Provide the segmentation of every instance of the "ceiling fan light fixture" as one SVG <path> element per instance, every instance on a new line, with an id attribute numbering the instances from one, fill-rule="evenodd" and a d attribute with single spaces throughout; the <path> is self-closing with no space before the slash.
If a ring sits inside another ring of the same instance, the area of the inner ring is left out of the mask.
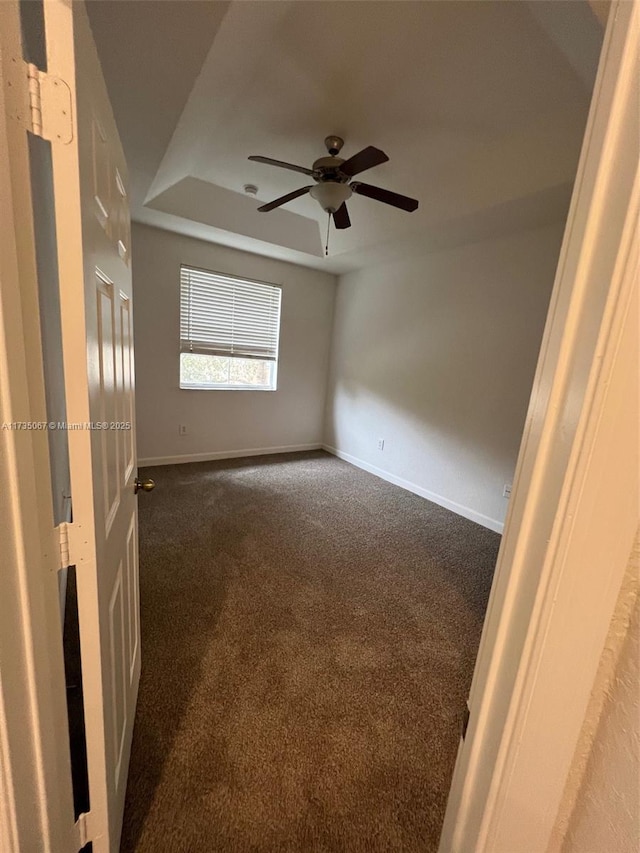
<path id="1" fill-rule="evenodd" d="M 309 193 L 320 205 L 327 213 L 335 213 L 341 206 L 352 194 L 352 192 L 348 184 L 328 181 L 320 183 L 310 188 Z"/>

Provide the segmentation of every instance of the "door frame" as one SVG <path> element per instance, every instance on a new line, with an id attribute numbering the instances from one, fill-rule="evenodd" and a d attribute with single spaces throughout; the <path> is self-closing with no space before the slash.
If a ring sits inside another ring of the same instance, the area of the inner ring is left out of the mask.
<path id="1" fill-rule="evenodd" d="M 440 853 L 512 853 L 517 850 L 546 853 L 557 839 L 554 829 L 623 578 L 630 561 L 638 524 L 638 324 L 634 320 L 638 297 L 638 213 L 640 202 L 638 167 L 638 58 L 640 54 L 639 0 L 620 0 L 612 3 L 514 481 L 513 490 L 469 698 L 469 725 L 459 748 L 439 849 Z"/>
<path id="2" fill-rule="evenodd" d="M 601 487 L 588 479 L 601 433 L 596 429 L 607 410 L 607 372 L 620 343 L 625 300 L 630 298 L 633 281 L 631 238 L 638 205 L 637 144 L 633 102 L 637 92 L 638 0 L 618 0 L 612 7 L 574 193 L 514 483 L 514 487 L 470 698 L 470 724 L 458 757 L 441 842 L 440 853 L 501 853 L 503 833 L 524 826 L 534 827 L 535 851 L 546 851 L 579 733 L 628 555 L 620 548 L 621 528 L 610 523 L 592 531 L 599 547 L 613 545 L 605 592 L 595 575 L 585 576 L 578 554 L 578 522 L 588 510 L 584 499 Z M 45 434 L 4 432 L 0 434 L 3 524 L 0 553 L 3 566 L 14 570 L 0 572 L 1 606 L 10 601 L 15 622 L 0 621 L 3 672 L 0 690 L 0 794 L 1 840 L 8 851 L 34 849 L 28 839 L 37 837 L 44 851 L 78 850 L 76 829 L 68 824 L 71 796 L 64 710 L 64 680 L 56 578 L 58 565 L 53 526 L 42 499 L 49 468 Z M 0 143 L 10 158 L 0 158 L 0 193 L 0 217 L 7 226 L 0 231 L 0 403 L 3 419 L 43 421 L 44 399 L 31 210 L 28 171 L 15 150 L 3 98 L 0 102 Z M 555 696 L 570 699 L 559 720 L 566 748 L 549 753 L 548 720 L 533 711 Z M 570 619 L 571 601 L 561 594 L 578 579 L 586 590 L 582 620 Z M 611 447 L 611 479 L 631 469 L 626 443 Z M 522 797 L 528 795 L 527 777 L 537 783 L 537 811 L 527 824 Z M 523 758 L 537 748 L 538 766 L 521 775 Z M 4 56 L 16 34 L 2 28 Z M 553 664 L 559 655 L 577 663 L 570 670 Z M 592 636 L 587 646 L 576 646 L 584 637 L 585 625 Z M 581 531 L 580 543 L 590 542 L 588 531 Z"/>
<path id="3" fill-rule="evenodd" d="M 1 2 L 0 7 L 0 152 L 0 272 L 0 817 L 0 849 L 9 853 L 31 850 L 66 853 L 80 848 L 79 828 L 74 820 L 58 576 L 61 563 L 59 534 L 54 525 L 48 439 L 45 429 L 6 429 L 3 424 L 47 422 L 46 411 L 33 211 L 24 106 L 27 82 L 23 67 L 19 18 L 16 3 Z"/>

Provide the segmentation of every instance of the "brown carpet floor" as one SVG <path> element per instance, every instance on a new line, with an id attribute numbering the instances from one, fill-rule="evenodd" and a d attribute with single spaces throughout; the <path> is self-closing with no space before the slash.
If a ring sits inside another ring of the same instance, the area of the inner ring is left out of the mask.
<path id="1" fill-rule="evenodd" d="M 143 667 L 128 786 L 122 852 L 229 851 L 233 853 L 436 851 L 470 682 L 500 536 L 320 451 L 144 469 L 158 486 L 140 499 L 140 558 Z"/>

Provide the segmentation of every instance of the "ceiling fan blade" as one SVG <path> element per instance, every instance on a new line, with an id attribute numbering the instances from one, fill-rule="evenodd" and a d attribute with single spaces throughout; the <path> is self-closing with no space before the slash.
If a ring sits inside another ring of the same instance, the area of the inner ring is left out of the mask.
<path id="1" fill-rule="evenodd" d="M 351 177 L 362 172 L 389 160 L 388 156 L 382 151 L 372 146 L 369 146 L 351 157 L 340 165 L 340 171 L 347 176 Z"/>
<path id="2" fill-rule="evenodd" d="M 248 160 L 263 163 L 298 172 L 306 175 L 313 176 L 315 175 L 314 171 L 305 167 L 299 166 L 270 158 L 256 155 L 248 156 Z"/>
<path id="3" fill-rule="evenodd" d="M 306 186 L 280 197 L 273 201 L 265 204 L 258 208 L 258 212 L 268 212 L 284 204 L 305 194 L 310 190 L 311 186 Z"/>
<path id="4" fill-rule="evenodd" d="M 345 229 L 351 227 L 351 223 L 346 204 L 344 201 L 341 206 L 333 213 L 333 218 L 336 229 Z"/>
<path id="5" fill-rule="evenodd" d="M 401 209 L 410 212 L 415 211 L 419 205 L 418 201 L 409 197 L 384 189 L 359 182 L 353 182 L 349 185 L 353 192 Z"/>

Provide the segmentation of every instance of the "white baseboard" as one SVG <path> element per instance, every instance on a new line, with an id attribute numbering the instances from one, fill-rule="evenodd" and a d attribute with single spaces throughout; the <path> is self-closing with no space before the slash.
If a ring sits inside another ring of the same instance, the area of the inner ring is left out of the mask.
<path id="1" fill-rule="evenodd" d="M 161 457 L 138 458 L 138 467 L 168 465 L 228 459 L 295 452 L 315 450 L 321 449 L 322 445 L 318 443 L 309 444 L 247 449 L 222 451 Z"/>
<path id="2" fill-rule="evenodd" d="M 328 445 L 322 445 L 322 449 L 333 455 L 382 479 L 420 496 L 459 515 L 477 523 L 493 531 L 501 534 L 503 532 L 504 524 L 472 509 L 434 493 L 416 484 L 381 469 L 363 460 Z"/>
<path id="3" fill-rule="evenodd" d="M 502 533 L 504 524 L 474 510 L 430 491 L 416 484 L 388 472 L 363 460 L 328 445 L 314 444 L 293 445 L 261 448 L 253 448 L 171 456 L 140 458 L 137 463 L 140 468 L 144 467 L 210 461 L 324 449 L 329 453 L 384 480 L 418 495 L 498 533 Z"/>

